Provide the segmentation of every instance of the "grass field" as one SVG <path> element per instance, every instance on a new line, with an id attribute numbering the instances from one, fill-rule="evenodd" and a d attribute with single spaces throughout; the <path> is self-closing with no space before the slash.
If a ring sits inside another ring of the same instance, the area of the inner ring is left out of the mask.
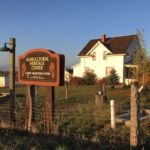
<path id="1" fill-rule="evenodd" d="M 26 90 L 25 86 L 18 86 L 16 89 L 16 105 L 15 109 L 16 119 L 16 129 L 12 128 L 10 121 L 10 102 L 0 102 L 0 144 L 0 149 L 32 149 L 30 150 L 39 149 L 39 150 L 46 149 L 66 150 L 71 149 L 118 149 L 129 149 L 129 128 L 118 123 L 115 132 L 110 127 L 110 109 L 109 100 L 116 100 L 116 114 L 122 114 L 125 110 L 130 108 L 130 88 L 116 88 L 112 90 L 108 88 L 106 90 L 108 100 L 108 104 L 101 107 L 97 107 L 95 103 L 95 95 L 101 88 L 97 86 L 71 86 L 69 89 L 69 98 L 67 101 L 65 98 L 65 87 L 55 87 L 55 120 L 52 127 L 50 135 L 46 135 L 45 114 L 45 87 L 40 87 L 39 90 L 37 98 L 36 96 L 35 115 L 35 121 L 32 126 L 32 133 L 28 133 L 24 130 L 25 128 L 25 110 L 26 94 Z M 145 144 L 148 148 L 149 147 L 148 143 L 150 132 L 148 127 L 149 121 L 141 125 L 141 134 L 141 144 Z M 150 95 L 149 90 L 141 94 L 141 107 L 150 108 Z M 1 91 L 7 91 L 7 89 L 1 89 Z"/>

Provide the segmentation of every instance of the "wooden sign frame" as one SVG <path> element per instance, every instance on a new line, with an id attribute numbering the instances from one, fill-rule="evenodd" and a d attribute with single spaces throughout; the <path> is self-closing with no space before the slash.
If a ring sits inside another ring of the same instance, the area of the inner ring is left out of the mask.
<path id="1" fill-rule="evenodd" d="M 40 48 L 42 49 L 38 48 L 40 49 L 32 49 L 25 53 L 25 55 L 21 56 L 19 56 L 18 61 L 18 79 L 19 83 L 29 85 L 35 85 L 52 86 L 57 86 L 64 85 L 64 63 L 65 59 L 64 55 L 61 55 L 53 52 L 53 51 L 46 49 Z M 22 73 L 22 67 L 21 65 L 22 61 L 26 61 L 24 60 L 30 55 L 35 54 L 38 53 L 43 53 L 48 54 L 49 57 L 52 58 L 56 59 L 56 67 L 55 65 L 56 73 L 57 73 L 56 76 L 56 81 L 51 82 L 34 80 L 28 80 L 24 79 L 21 77 Z"/>
<path id="2" fill-rule="evenodd" d="M 25 121 L 26 119 L 26 125 L 25 130 L 26 128 L 29 132 L 31 130 L 32 126 L 32 121 L 34 121 L 35 111 L 34 113 L 35 89 L 35 85 L 39 85 L 46 86 L 46 110 L 45 115 L 48 132 L 49 135 L 50 130 L 49 130 L 52 125 L 52 121 L 54 120 L 55 110 L 55 90 L 54 86 L 59 86 L 64 85 L 64 74 L 65 60 L 65 56 L 63 55 L 58 54 L 50 50 L 40 48 L 42 49 L 34 49 L 30 50 L 23 55 L 18 57 L 18 79 L 19 83 L 28 85 L 27 86 L 26 114 Z"/>

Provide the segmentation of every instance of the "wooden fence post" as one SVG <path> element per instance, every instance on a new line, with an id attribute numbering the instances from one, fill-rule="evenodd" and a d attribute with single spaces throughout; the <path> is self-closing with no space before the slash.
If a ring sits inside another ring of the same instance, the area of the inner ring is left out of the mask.
<path id="1" fill-rule="evenodd" d="M 102 89 L 103 93 L 103 101 L 106 105 L 108 102 L 106 94 L 106 88 L 104 83 L 103 86 L 103 91 Z"/>
<path id="2" fill-rule="evenodd" d="M 65 87 L 66 99 L 67 101 L 68 99 L 68 82 L 66 81 Z"/>
<path id="3" fill-rule="evenodd" d="M 131 118 L 130 122 L 131 120 L 130 133 L 130 146 L 131 150 L 138 149 L 139 149 L 139 141 L 140 125 L 140 97 L 139 92 L 138 85 L 139 84 L 135 83 L 131 85 Z"/>
<path id="4" fill-rule="evenodd" d="M 39 86 L 37 84 L 35 87 L 35 96 L 38 96 L 39 94 Z"/>
<path id="5" fill-rule="evenodd" d="M 55 93 L 54 89 L 55 91 L 54 87 L 50 86 L 46 86 L 46 117 L 47 131 L 48 135 L 50 132 L 50 127 L 52 127 L 52 121 L 54 121 L 55 107 Z"/>
<path id="6" fill-rule="evenodd" d="M 111 100 L 110 102 L 111 112 L 111 128 L 114 129 L 115 129 L 116 124 L 115 115 L 115 100 Z"/>
<path id="7" fill-rule="evenodd" d="M 106 96 L 106 88 L 104 83 L 102 88 L 103 88 L 102 92 L 103 90 L 103 96 Z"/>
<path id="8" fill-rule="evenodd" d="M 25 128 L 29 131 L 31 131 L 32 121 L 34 120 L 35 114 L 35 107 L 34 109 L 35 105 L 34 107 L 35 103 L 34 101 L 35 95 L 35 86 L 33 85 L 29 86 L 31 85 L 27 85 L 27 89 L 26 94 L 27 95 L 26 100 L 26 104 L 25 117 L 26 123 Z"/>

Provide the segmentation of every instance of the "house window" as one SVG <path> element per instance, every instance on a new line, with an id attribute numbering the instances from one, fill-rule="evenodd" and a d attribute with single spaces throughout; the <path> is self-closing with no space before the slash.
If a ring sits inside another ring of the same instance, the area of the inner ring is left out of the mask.
<path id="1" fill-rule="evenodd" d="M 110 74 L 110 73 L 113 68 L 114 67 L 106 67 L 106 76 L 107 78 Z"/>
<path id="2" fill-rule="evenodd" d="M 104 51 L 103 54 L 103 60 L 107 60 L 107 54 L 106 56 L 107 52 L 108 51 Z"/>
<path id="3" fill-rule="evenodd" d="M 90 68 L 89 67 L 85 67 L 85 72 L 89 72 L 90 70 Z"/>
<path id="4" fill-rule="evenodd" d="M 96 52 L 93 52 L 93 60 L 96 60 Z"/>

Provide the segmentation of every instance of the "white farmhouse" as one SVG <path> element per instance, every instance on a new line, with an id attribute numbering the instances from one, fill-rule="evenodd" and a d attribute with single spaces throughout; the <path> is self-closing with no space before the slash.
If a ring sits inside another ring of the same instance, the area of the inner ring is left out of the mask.
<path id="1" fill-rule="evenodd" d="M 0 73 L 0 87 L 9 87 L 9 73 L 7 72 L 5 73 Z"/>
<path id="2" fill-rule="evenodd" d="M 127 64 L 131 61 L 130 53 L 131 51 L 136 49 L 136 42 L 135 38 L 138 36 L 134 35 L 130 35 L 117 37 L 106 38 L 106 34 L 103 34 L 101 39 L 96 39 L 90 40 L 87 44 L 81 51 L 78 55 L 77 57 L 80 58 L 80 63 L 73 66 L 72 65 L 73 71 L 73 76 L 82 77 L 86 71 L 90 71 L 95 73 L 99 79 L 106 77 L 109 75 L 111 70 L 115 69 L 117 73 L 120 77 L 120 81 L 118 82 L 127 84 L 131 81 L 131 77 L 129 73 L 129 69 L 130 65 Z"/>

